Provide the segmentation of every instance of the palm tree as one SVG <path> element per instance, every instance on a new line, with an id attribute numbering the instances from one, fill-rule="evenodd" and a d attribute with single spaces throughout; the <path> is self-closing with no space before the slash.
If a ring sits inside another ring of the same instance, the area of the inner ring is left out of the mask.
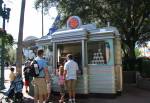
<path id="1" fill-rule="evenodd" d="M 17 55 L 16 60 L 17 58 L 16 63 L 16 70 L 18 73 L 22 74 L 22 45 L 23 37 L 23 33 L 24 19 L 25 6 L 26 0 L 22 0 L 21 10 L 20 19 L 19 32 L 18 38 L 18 42 Z"/>

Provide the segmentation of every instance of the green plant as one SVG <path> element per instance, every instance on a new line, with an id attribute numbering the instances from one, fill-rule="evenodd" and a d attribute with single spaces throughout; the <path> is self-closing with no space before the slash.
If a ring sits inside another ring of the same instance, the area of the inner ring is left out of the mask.
<path id="1" fill-rule="evenodd" d="M 142 52 L 137 48 L 135 48 L 135 55 L 136 57 L 141 56 Z"/>
<path id="2" fill-rule="evenodd" d="M 140 73 L 142 77 L 150 77 L 150 59 L 146 57 L 139 57 L 141 58 L 137 58 L 136 62 L 137 66 L 137 69 Z"/>
<path id="3" fill-rule="evenodd" d="M 144 60 L 142 64 L 142 70 L 141 75 L 144 77 L 150 77 L 150 60 Z"/>

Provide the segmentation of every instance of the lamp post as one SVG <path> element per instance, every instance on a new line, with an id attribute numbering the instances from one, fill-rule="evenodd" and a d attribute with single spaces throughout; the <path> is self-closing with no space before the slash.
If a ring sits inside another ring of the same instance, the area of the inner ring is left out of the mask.
<path id="1" fill-rule="evenodd" d="M 6 4 L 5 3 L 2 11 L 3 24 L 3 28 L 5 31 L 5 22 L 6 20 L 9 21 L 10 10 L 12 10 L 10 8 L 6 8 Z"/>
<path id="2" fill-rule="evenodd" d="M 5 88 L 4 83 L 4 41 L 3 37 L 5 34 L 5 32 L 2 28 L 0 31 L 0 90 Z"/>
<path id="3" fill-rule="evenodd" d="M 2 9 L 3 0 L 2 2 L 2 0 L 0 1 L 1 7 L 0 11 L 1 9 L 0 16 L 2 16 L 3 20 L 3 29 L 0 30 L 0 53 L 1 51 L 0 58 L 0 89 L 4 89 L 5 88 L 4 83 L 4 55 L 5 57 L 4 53 L 5 45 L 4 41 L 4 37 L 6 33 L 5 28 L 5 21 L 8 20 L 9 20 L 10 11 L 11 9 L 10 8 L 6 8 L 6 7 L 5 3 Z"/>

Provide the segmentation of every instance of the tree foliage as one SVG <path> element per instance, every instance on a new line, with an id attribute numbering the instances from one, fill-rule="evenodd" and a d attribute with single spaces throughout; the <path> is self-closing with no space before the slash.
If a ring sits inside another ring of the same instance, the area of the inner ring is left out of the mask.
<path id="1" fill-rule="evenodd" d="M 135 53 L 136 57 L 138 57 L 142 55 L 142 52 L 139 50 L 141 49 L 135 48 Z"/>
<path id="2" fill-rule="evenodd" d="M 14 40 L 12 35 L 7 33 L 4 29 L 0 28 L 0 38 L 4 39 L 3 40 L 4 47 L 3 50 L 4 48 L 3 54 L 4 52 L 3 57 L 4 55 L 3 59 L 4 57 L 4 62 L 8 62 L 10 59 L 9 51 L 12 50 L 8 48 L 11 47 L 12 47 L 14 43 Z M 9 19 L 9 18 L 8 14 L 7 17 L 3 7 L 2 6 L 4 2 L 2 1 L 4 0 L 0 0 L 0 15 L 2 18 Z M 4 24 L 4 21 L 3 22 Z"/>
<path id="3" fill-rule="evenodd" d="M 16 62 L 16 49 L 11 46 L 9 46 L 6 48 L 6 52 L 8 52 L 7 56 L 6 54 L 6 61 L 9 61 L 10 64 L 15 64 Z"/>
<path id="4" fill-rule="evenodd" d="M 150 40 L 150 0 L 44 0 L 44 7 L 47 8 L 46 11 L 50 7 L 55 5 L 56 7 L 57 5 L 58 10 L 62 17 L 62 24 L 65 24 L 69 16 L 75 15 L 80 16 L 84 24 L 94 22 L 99 26 L 104 26 L 109 21 L 111 25 L 117 27 L 121 35 L 122 43 L 122 48 L 126 57 L 129 58 L 135 58 L 135 53 L 134 49 L 136 44 L 140 44 Z M 38 8 L 42 0 L 36 0 L 35 4 L 36 8 Z"/>
<path id="5" fill-rule="evenodd" d="M 12 46 L 14 42 L 14 39 L 12 35 L 8 33 L 4 30 L 0 28 L 0 34 L 3 39 L 4 44 L 5 46 L 9 45 Z"/>
<path id="6" fill-rule="evenodd" d="M 4 58 L 3 56 L 5 62 L 9 62 L 10 60 L 11 55 L 12 55 L 14 54 L 10 54 L 8 53 L 12 50 L 10 48 L 13 46 L 14 42 L 14 40 L 11 34 L 6 33 L 6 31 L 2 29 L 0 29 L 0 35 L 3 40 L 4 46 L 4 53 L 3 51 L 4 55 L 3 53 Z"/>

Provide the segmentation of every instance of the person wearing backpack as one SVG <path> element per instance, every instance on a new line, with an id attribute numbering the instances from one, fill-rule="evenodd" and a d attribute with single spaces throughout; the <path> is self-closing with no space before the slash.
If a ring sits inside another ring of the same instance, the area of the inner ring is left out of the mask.
<path id="1" fill-rule="evenodd" d="M 43 57 L 44 51 L 41 49 L 37 51 L 37 56 L 34 60 L 37 62 L 39 70 L 39 72 L 38 76 L 33 77 L 34 92 L 34 103 L 40 103 L 46 102 L 47 98 L 47 93 L 48 95 L 47 90 L 47 83 L 48 83 L 50 82 L 48 70 L 48 67 L 45 59 L 43 59 Z M 39 102 L 38 101 L 39 99 Z"/>

